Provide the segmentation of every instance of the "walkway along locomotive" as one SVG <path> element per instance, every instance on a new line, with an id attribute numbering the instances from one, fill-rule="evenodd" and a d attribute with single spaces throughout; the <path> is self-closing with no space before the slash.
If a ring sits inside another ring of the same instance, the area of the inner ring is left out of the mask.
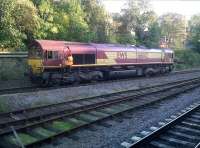
<path id="1" fill-rule="evenodd" d="M 83 80 L 97 80 L 106 79 L 112 76 L 128 74 L 130 75 L 134 74 L 141 75 L 150 75 L 160 73 L 166 73 L 172 71 L 173 67 L 174 52 L 170 49 L 150 49 L 143 47 L 137 47 L 133 45 L 109 44 L 82 43 L 78 42 L 57 41 L 48 40 L 36 40 L 31 43 L 29 47 L 29 51 L 28 62 L 30 70 L 30 78 L 35 82 L 39 82 L 45 85 L 52 83 L 79 82 Z"/>

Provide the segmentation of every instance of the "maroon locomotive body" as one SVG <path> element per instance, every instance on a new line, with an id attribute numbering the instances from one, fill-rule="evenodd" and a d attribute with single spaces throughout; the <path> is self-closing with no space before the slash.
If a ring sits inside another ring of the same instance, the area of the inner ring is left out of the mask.
<path id="1" fill-rule="evenodd" d="M 150 49 L 143 47 L 137 47 L 132 45 L 110 44 L 81 43 L 79 42 L 54 41 L 50 40 L 36 40 L 30 45 L 29 56 L 29 65 L 31 73 L 31 78 L 35 77 L 39 78 L 44 82 L 58 80 L 66 81 L 70 79 L 72 81 L 79 81 L 84 79 L 88 80 L 99 79 L 103 79 L 109 77 L 110 75 L 114 75 L 126 73 L 134 73 L 137 75 L 145 75 L 170 72 L 173 68 L 173 64 L 174 54 L 173 50 L 169 49 Z"/>

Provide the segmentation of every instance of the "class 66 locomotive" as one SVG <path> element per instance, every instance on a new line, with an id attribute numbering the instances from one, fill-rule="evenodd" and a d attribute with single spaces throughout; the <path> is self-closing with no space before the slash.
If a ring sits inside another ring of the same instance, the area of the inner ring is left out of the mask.
<path id="1" fill-rule="evenodd" d="M 111 77 L 129 76 L 136 75 L 140 76 L 144 75 L 149 76 L 159 74 L 169 73 L 173 70 L 174 58 L 174 54 L 173 50 L 169 49 L 150 49 L 145 47 L 139 46 L 130 45 L 112 44 L 99 44 L 91 43 L 69 42 L 64 41 L 42 40 L 34 40 L 29 46 L 28 62 L 29 68 L 29 74 L 31 81 L 35 83 L 39 83 L 45 86 L 55 84 L 74 83 L 78 83 L 82 81 L 95 81 L 108 79 Z"/>

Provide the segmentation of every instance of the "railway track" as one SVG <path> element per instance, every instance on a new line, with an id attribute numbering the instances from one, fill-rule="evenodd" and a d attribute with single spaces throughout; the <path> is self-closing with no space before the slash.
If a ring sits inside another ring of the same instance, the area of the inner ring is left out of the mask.
<path id="1" fill-rule="evenodd" d="M 165 84 L 143 88 L 138 90 L 132 90 L 95 97 L 88 98 L 76 100 L 43 106 L 4 113 L 0 113 L 0 146 L 3 147 L 31 147 L 53 139 L 61 135 L 69 133 L 82 127 L 84 127 L 102 120 L 108 118 L 110 118 L 118 114 L 141 107 L 148 104 L 157 102 L 162 100 L 184 92 L 193 88 L 200 86 L 200 78 L 192 78 L 194 79 L 173 82 Z"/>
<path id="2" fill-rule="evenodd" d="M 130 139 L 135 142 L 132 143 L 124 142 L 123 141 L 122 146 L 129 148 L 155 148 L 159 147 L 166 148 L 199 148 L 200 146 L 200 102 L 198 103 L 192 104 L 192 105 L 183 110 L 179 113 L 166 120 L 163 122 L 159 122 L 157 126 L 155 127 L 151 127 L 149 131 L 143 131 L 139 134 L 134 136 Z M 168 123 L 165 122 L 168 121 Z"/>
<path id="3" fill-rule="evenodd" d="M 119 79 L 109 80 L 94 82 L 87 82 L 78 84 L 74 84 L 62 86 L 60 86 L 46 87 L 46 88 L 38 86 L 38 85 L 27 86 L 25 87 L 8 88 L 4 89 L 0 89 L 0 95 L 7 94 L 21 93 L 28 92 L 33 92 L 45 90 L 50 90 L 62 88 L 74 87 L 81 86 L 93 85 L 99 83 L 97 84 L 102 83 L 110 83 L 123 81 L 127 81 L 135 79 L 148 79 L 150 78 L 138 77 L 134 77 L 129 78 L 125 78 Z M 195 72 L 199 72 L 200 70 L 200 69 L 192 69 L 194 70 L 189 70 L 175 71 L 167 75 L 182 74 L 191 73 Z M 162 77 L 167 76 L 165 75 L 161 75 L 163 76 L 159 76 Z"/>

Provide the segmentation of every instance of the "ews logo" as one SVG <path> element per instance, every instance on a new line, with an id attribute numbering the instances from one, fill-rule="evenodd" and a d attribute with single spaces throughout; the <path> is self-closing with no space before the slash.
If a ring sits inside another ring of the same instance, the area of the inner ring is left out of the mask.
<path id="1" fill-rule="evenodd" d="M 127 58 L 127 52 L 117 52 L 117 59 L 121 59 L 126 60 Z"/>

